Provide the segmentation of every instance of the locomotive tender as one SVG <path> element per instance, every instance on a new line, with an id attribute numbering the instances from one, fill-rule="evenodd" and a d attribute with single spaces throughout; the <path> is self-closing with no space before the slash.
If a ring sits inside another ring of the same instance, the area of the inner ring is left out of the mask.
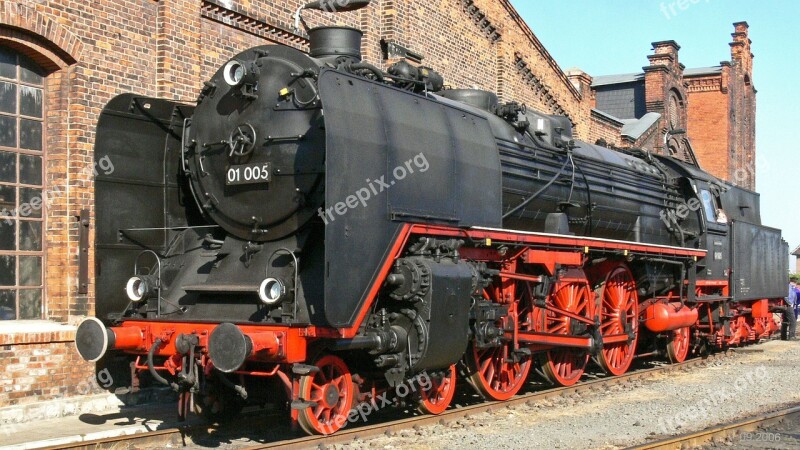
<path id="1" fill-rule="evenodd" d="M 690 353 L 759 341 L 781 329 L 788 249 L 779 231 L 761 225 L 758 195 L 715 178 L 693 164 L 643 151 L 614 150 L 573 140 L 570 119 L 529 110 L 516 102 L 501 104 L 493 93 L 470 89 L 444 89 L 444 79 L 432 69 L 399 62 L 384 71 L 361 60 L 361 31 L 340 26 L 310 29 L 310 54 L 280 45 L 254 47 L 235 56 L 205 83 L 195 107 L 125 93 L 109 102 L 98 122 L 95 155 L 113 159 L 116 171 L 96 177 L 96 314 L 79 325 L 76 341 L 80 355 L 102 367 L 129 368 L 134 386 L 147 377 L 179 391 L 181 415 L 193 409 L 217 421 L 233 415 L 246 403 L 284 402 L 293 420 L 309 433 L 333 433 L 344 425 L 351 409 L 424 373 L 432 381 L 414 393 L 422 412 L 444 412 L 453 398 L 457 376 L 464 376 L 485 399 L 506 400 L 521 390 L 532 368 L 555 385 L 574 385 L 592 360 L 611 375 L 624 374 L 635 356 L 662 355 L 677 363 Z M 304 8 L 354 10 L 369 1 L 315 1 Z"/>

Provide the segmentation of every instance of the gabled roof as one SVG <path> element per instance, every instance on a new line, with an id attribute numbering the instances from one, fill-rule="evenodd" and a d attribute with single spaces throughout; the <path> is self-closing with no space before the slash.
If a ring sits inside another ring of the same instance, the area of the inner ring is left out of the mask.
<path id="1" fill-rule="evenodd" d="M 592 83 L 592 87 L 596 87 L 610 85 L 629 83 L 640 81 L 644 80 L 644 73 L 630 73 L 628 74 L 622 74 L 601 76 L 593 77 Z"/>
<path id="2" fill-rule="evenodd" d="M 626 124 L 622 127 L 621 134 L 634 140 L 637 140 L 655 124 L 660 120 L 662 114 L 651 112 L 649 112 L 637 120 L 629 121 L 631 120 L 625 120 Z"/>
<path id="3" fill-rule="evenodd" d="M 593 77 L 592 87 L 598 87 L 638 82 L 644 80 L 644 73 L 629 73 L 625 74 L 619 74 L 600 76 Z M 722 66 L 713 66 L 711 67 L 690 68 L 684 69 L 684 76 L 687 77 L 713 75 L 717 75 L 722 73 Z"/>
<path id="4" fill-rule="evenodd" d="M 792 253 L 792 255 L 800 257 L 800 246 L 798 246 Z"/>

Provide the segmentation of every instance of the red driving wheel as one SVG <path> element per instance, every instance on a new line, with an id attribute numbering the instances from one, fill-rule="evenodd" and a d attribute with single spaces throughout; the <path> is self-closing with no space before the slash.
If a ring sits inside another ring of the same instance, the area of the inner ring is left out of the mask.
<path id="1" fill-rule="evenodd" d="M 562 386 L 571 386 L 578 382 L 584 372 L 590 356 L 585 350 L 570 348 L 561 348 L 546 352 L 538 357 L 540 369 L 551 383 Z M 583 277 L 571 279 L 562 279 L 553 288 L 548 303 L 555 307 L 590 319 L 594 318 L 595 310 L 590 289 L 587 280 Z M 573 334 L 574 325 L 580 325 L 575 319 L 536 307 L 534 314 L 534 321 L 537 331 L 553 334 Z"/>
<path id="2" fill-rule="evenodd" d="M 622 375 L 629 369 L 634 357 L 638 336 L 638 318 L 639 312 L 638 295 L 636 291 L 636 284 L 630 271 L 625 265 L 621 264 L 612 267 L 599 289 L 600 330 L 603 337 L 625 335 L 632 335 L 632 339 L 621 342 L 605 344 L 601 353 L 599 361 L 603 369 L 613 375 Z"/>

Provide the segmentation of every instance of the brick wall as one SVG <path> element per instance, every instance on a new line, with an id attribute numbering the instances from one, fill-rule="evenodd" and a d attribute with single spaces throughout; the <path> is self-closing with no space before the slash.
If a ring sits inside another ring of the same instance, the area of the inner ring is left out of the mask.
<path id="1" fill-rule="evenodd" d="M 620 130 L 624 124 L 620 122 L 599 114 L 595 111 L 593 111 L 589 128 L 589 133 L 592 139 L 590 143 L 596 143 L 601 140 L 606 142 L 607 146 L 622 147 Z"/>
<path id="2" fill-rule="evenodd" d="M 688 131 L 701 167 L 716 177 L 727 179 L 731 170 L 731 160 L 727 156 L 729 145 L 729 117 L 727 105 L 727 95 L 722 92 L 720 83 L 716 82 L 715 77 L 707 77 L 703 79 L 694 80 L 690 83 L 689 96 L 689 108 Z"/>
<path id="3" fill-rule="evenodd" d="M 86 369 L 86 365 L 74 349 L 74 332 L 65 332 L 15 333 L 11 335 L 0 336 L 0 373 L 4 374 L 0 379 L 0 406 L 8 406 L 49 400 L 76 395 L 83 395 L 96 391 L 92 381 L 93 371 Z"/>
<path id="4" fill-rule="evenodd" d="M 731 50 L 731 62 L 722 62 L 721 73 L 688 77 L 687 81 L 689 97 L 689 119 L 688 126 L 689 136 L 693 143 L 701 166 L 716 176 L 748 189 L 756 190 L 756 149 L 755 132 L 756 90 L 752 80 L 753 57 L 747 22 L 739 22 L 734 24 L 733 40 L 730 44 Z"/>

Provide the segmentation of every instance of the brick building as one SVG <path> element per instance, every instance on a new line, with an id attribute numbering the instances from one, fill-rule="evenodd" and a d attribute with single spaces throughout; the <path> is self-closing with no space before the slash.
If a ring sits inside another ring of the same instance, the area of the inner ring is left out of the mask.
<path id="1" fill-rule="evenodd" d="M 80 360 L 74 347 L 75 324 L 94 311 L 93 285 L 80 286 L 77 274 L 82 263 L 88 264 L 90 281 L 93 277 L 94 251 L 80 252 L 81 227 L 86 227 L 93 242 L 93 193 L 94 129 L 103 106 L 116 95 L 127 92 L 191 103 L 202 85 L 229 57 L 250 46 L 278 43 L 306 49 L 306 36 L 292 29 L 291 16 L 303 0 L 281 2 L 218 0 L 100 0 L 93 2 L 66 0 L 0 0 L 0 257 L 0 373 L 0 423 L 75 412 L 77 407 L 69 401 L 87 393 L 106 398 L 92 381 L 95 367 Z M 650 142 L 655 149 L 665 126 L 664 100 L 646 97 L 647 113 L 637 120 L 655 120 L 660 128 L 629 125 L 596 107 L 598 93 L 589 76 L 581 73 L 564 73 L 508 0 L 374 0 L 367 9 L 341 14 L 307 13 L 309 26 L 335 23 L 364 29 L 363 53 L 367 61 L 383 66 L 404 55 L 433 67 L 444 75 L 447 85 L 495 90 L 503 100 L 516 100 L 547 113 L 568 115 L 579 138 L 593 141 L 601 137 L 620 146 L 623 132 L 638 136 L 630 145 Z M 663 96 L 675 88 L 683 101 L 680 119 L 684 124 L 693 112 L 685 110 L 692 89 L 673 76 L 678 67 L 676 44 L 659 45 L 644 78 L 660 84 Z M 739 68 L 738 61 L 721 70 L 728 86 Z M 736 53 L 749 56 L 749 42 Z M 85 209 L 89 214 L 87 223 L 77 219 Z M 730 97 L 741 91 L 729 89 L 724 93 Z"/>
<path id="2" fill-rule="evenodd" d="M 568 75 L 575 85 L 592 93 L 588 102 L 592 103 L 589 134 L 592 139 L 601 139 L 617 148 L 636 147 L 691 160 L 690 145 L 701 167 L 718 177 L 750 190 L 755 190 L 755 118 L 756 92 L 752 80 L 753 55 L 746 22 L 734 23 L 733 40 L 730 44 L 731 60 L 722 62 L 717 66 L 687 69 L 679 60 L 680 46 L 674 41 L 653 42 L 653 54 L 648 56 L 649 64 L 639 73 L 592 77 L 578 70 L 567 71 Z"/>

